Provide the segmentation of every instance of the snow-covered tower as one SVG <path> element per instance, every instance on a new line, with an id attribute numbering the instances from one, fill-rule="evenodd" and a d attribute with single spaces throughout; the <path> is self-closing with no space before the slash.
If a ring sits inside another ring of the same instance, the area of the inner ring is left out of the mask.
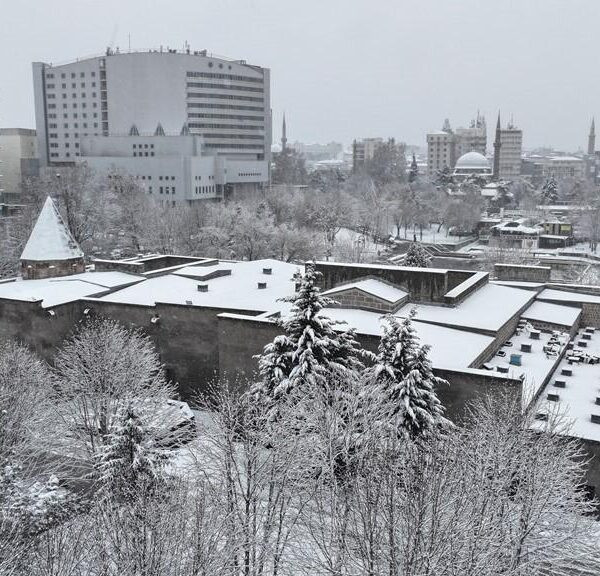
<path id="1" fill-rule="evenodd" d="M 42 209 L 21 256 L 21 274 L 23 279 L 39 279 L 64 276 L 85 272 L 84 254 L 65 224 L 52 199 L 48 196 Z"/>
<path id="2" fill-rule="evenodd" d="M 595 120 L 593 117 L 592 120 L 589 134 L 588 139 L 588 148 L 587 152 L 588 156 L 593 156 L 595 153 Z"/>
<path id="3" fill-rule="evenodd" d="M 283 116 L 282 128 L 281 147 L 281 151 L 284 152 L 286 151 L 287 145 L 286 125 L 285 112 Z"/>

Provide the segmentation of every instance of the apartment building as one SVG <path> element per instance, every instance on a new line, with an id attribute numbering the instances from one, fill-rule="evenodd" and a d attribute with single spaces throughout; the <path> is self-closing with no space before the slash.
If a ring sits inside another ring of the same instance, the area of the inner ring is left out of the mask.
<path id="1" fill-rule="evenodd" d="M 1 128 L 0 133 L 0 202 L 19 202 L 24 181 L 28 178 L 38 175 L 38 168 L 37 139 L 35 130 L 20 128 Z"/>

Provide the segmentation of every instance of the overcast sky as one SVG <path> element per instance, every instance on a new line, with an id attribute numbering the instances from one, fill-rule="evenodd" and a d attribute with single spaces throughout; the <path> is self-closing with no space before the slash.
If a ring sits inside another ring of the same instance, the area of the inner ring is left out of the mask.
<path id="1" fill-rule="evenodd" d="M 347 144 L 355 137 L 392 136 L 409 143 L 424 145 L 426 131 L 439 129 L 447 116 L 453 126 L 466 125 L 479 109 L 487 116 L 489 141 L 499 108 L 505 121 L 511 115 L 524 132 L 524 147 L 548 145 L 571 151 L 586 147 L 590 119 L 595 113 L 600 117 L 600 88 L 598 32 L 600 21 L 600 0 L 226 0 L 3 0 L 0 15 L 0 127 L 34 127 L 31 61 L 60 62 L 104 51 L 109 44 L 126 50 L 130 33 L 132 48 L 181 47 L 187 40 L 193 49 L 201 49 L 272 68 L 273 140 L 279 140 L 282 111 L 286 112 L 289 140 L 312 142 L 342 141 Z"/>

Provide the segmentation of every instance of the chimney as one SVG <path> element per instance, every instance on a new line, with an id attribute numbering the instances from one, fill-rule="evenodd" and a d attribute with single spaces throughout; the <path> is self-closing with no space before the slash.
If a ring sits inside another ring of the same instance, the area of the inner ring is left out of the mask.
<path id="1" fill-rule="evenodd" d="M 258 289 L 266 289 L 267 285 L 267 283 L 265 282 L 258 282 Z"/>
<path id="2" fill-rule="evenodd" d="M 272 273 L 272 268 L 263 268 L 263 274 L 267 275 L 271 275 Z"/>
<path id="3" fill-rule="evenodd" d="M 200 292 L 208 292 L 208 284 L 204 283 L 199 283 L 197 286 L 197 290 Z"/>

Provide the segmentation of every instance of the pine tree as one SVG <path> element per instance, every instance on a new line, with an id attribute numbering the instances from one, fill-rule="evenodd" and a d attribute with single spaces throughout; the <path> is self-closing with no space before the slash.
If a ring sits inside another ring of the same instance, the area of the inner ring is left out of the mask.
<path id="1" fill-rule="evenodd" d="M 112 496 L 120 500 L 127 500 L 132 498 L 140 492 L 154 490 L 160 482 L 161 473 L 164 462 L 164 455 L 161 450 L 156 447 L 146 428 L 130 404 L 125 410 L 111 432 L 107 442 L 100 453 L 98 467 L 101 494 L 105 496 Z"/>
<path id="2" fill-rule="evenodd" d="M 429 346 L 420 346 L 412 322 L 414 311 L 402 321 L 392 315 L 387 316 L 376 359 L 375 365 L 366 371 L 370 399 L 376 404 L 383 407 L 381 411 L 384 426 L 395 431 L 398 435 L 414 438 L 428 433 L 438 426 L 448 423 L 443 416 L 443 408 L 436 395 L 434 388 L 447 383 L 433 374 L 431 363 L 428 357 Z"/>
<path id="3" fill-rule="evenodd" d="M 541 192 L 541 196 L 544 204 L 555 204 L 558 200 L 558 184 L 554 176 L 547 179 L 542 188 Z"/>
<path id="4" fill-rule="evenodd" d="M 299 288 L 296 295 L 282 299 L 293 304 L 289 316 L 279 322 L 284 334 L 277 337 L 265 347 L 263 354 L 259 358 L 259 365 L 261 380 L 254 388 L 254 393 L 271 403 L 298 391 L 305 392 L 325 387 L 333 374 L 348 378 L 364 368 L 361 359 L 365 354 L 356 342 L 353 330 L 340 330 L 335 328 L 344 322 L 333 321 L 322 313 L 323 309 L 334 304 L 333 300 L 322 295 L 317 284 L 318 273 L 312 265 L 307 265 L 306 271 L 299 284 Z"/>
<path id="5" fill-rule="evenodd" d="M 428 266 L 428 257 L 426 252 L 422 246 L 418 242 L 413 242 L 409 247 L 404 261 L 404 265 L 412 267 L 427 268 Z"/>

